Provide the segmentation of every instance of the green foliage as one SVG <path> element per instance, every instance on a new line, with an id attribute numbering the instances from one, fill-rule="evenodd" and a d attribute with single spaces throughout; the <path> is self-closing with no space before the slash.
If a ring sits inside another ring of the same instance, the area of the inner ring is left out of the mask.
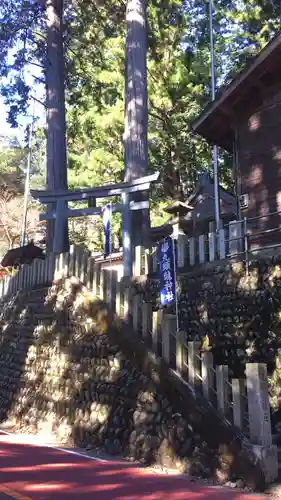
<path id="1" fill-rule="evenodd" d="M 16 138 L 9 139 L 4 137 L 2 137 L 0 141 L 0 182 L 2 187 L 5 186 L 6 190 L 14 195 L 21 194 L 23 193 L 24 185 L 24 177 L 23 170 L 25 162 L 26 157 L 26 153 L 25 149 L 21 146 Z"/>
<path id="2" fill-rule="evenodd" d="M 204 140 L 191 134 L 188 126 L 200 113 L 211 97 L 209 22 L 209 2 L 205 0 L 151 0 L 148 4 L 148 79 L 149 109 L 149 171 L 161 170 L 161 181 L 152 194 L 152 225 L 160 224 L 165 218 L 163 208 L 169 198 L 177 196 L 186 197 L 196 185 L 198 173 L 212 168 L 212 151 Z M 96 186 L 122 180 L 124 167 L 123 150 L 124 115 L 124 64 L 126 29 L 125 18 L 126 2 L 114 0 L 78 0 L 74 3 L 65 2 L 65 38 L 68 160 L 69 164 L 69 187 Z M 248 60 L 259 51 L 279 29 L 281 17 L 281 4 L 276 0 L 215 0 L 214 29 L 217 85 L 219 89 L 229 82 Z M 5 77 L 1 90 L 10 109 L 9 120 L 14 126 L 18 114 L 26 111 L 29 92 L 23 70 L 27 62 L 45 64 L 45 29 L 41 4 L 24 0 L 3 0 L 0 7 L 0 51 L 1 63 L 0 76 Z M 82 243 L 86 239 L 93 249 L 100 248 L 102 240 L 101 220 L 87 221 L 80 220 L 72 226 L 72 237 Z M 45 143 L 44 130 L 37 131 L 32 163 L 37 169 L 32 181 L 34 186 L 43 185 L 45 172 L 41 167 L 44 162 L 43 150 Z M 227 188 L 233 187 L 231 177 L 232 157 L 221 150 L 220 155 L 220 182 Z M 114 230 L 119 236 L 121 231 L 120 217 L 115 220 Z"/>
<path id="3" fill-rule="evenodd" d="M 25 67 L 29 64 L 33 64 L 35 60 L 42 60 L 44 56 L 44 44 L 42 38 L 38 38 L 38 33 L 41 29 L 43 16 L 43 7 L 40 2 L 24 0 L 2 0 L 0 7 L 0 58 L 1 62 L 0 71 L 0 77 L 2 81 L 0 88 L 1 93 L 4 97 L 5 103 L 9 107 L 8 120 L 12 127 L 17 127 L 18 121 L 18 117 L 22 114 L 26 114 L 28 109 L 30 88 L 25 79 Z"/>

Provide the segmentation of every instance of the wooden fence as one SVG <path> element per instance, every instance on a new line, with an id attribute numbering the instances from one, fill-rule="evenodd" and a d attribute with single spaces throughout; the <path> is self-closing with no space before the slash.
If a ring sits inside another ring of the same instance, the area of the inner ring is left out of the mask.
<path id="1" fill-rule="evenodd" d="M 224 228 L 220 229 L 218 234 L 213 231 L 213 224 L 210 224 L 210 230 L 208 234 L 202 234 L 196 237 L 190 237 L 184 234 L 178 229 L 174 227 L 173 237 L 175 242 L 177 257 L 177 268 L 179 272 L 184 269 L 193 267 L 197 265 L 236 257 L 245 259 L 245 249 L 243 233 L 241 221 L 233 221 Z M 134 263 L 135 263 L 134 274 L 138 276 L 144 274 L 153 274 L 158 273 L 159 267 L 157 247 L 155 246 L 149 249 L 145 249 L 138 246 L 135 250 L 135 254 Z"/>
<path id="2" fill-rule="evenodd" d="M 0 298 L 5 299 L 20 290 L 29 290 L 49 284 L 55 279 L 70 276 L 76 276 L 91 290 L 102 299 L 110 303 L 118 315 L 132 324 L 132 331 L 137 332 L 154 352 L 165 359 L 173 370 L 182 377 L 196 390 L 202 393 L 226 418 L 229 422 L 233 423 L 249 436 L 252 442 L 261 446 L 272 446 L 272 441 L 269 399 L 267 381 L 267 368 L 265 364 L 246 364 L 246 379 L 230 379 L 228 370 L 228 366 L 215 366 L 211 352 L 201 352 L 200 342 L 186 342 L 186 332 L 176 330 L 176 317 L 162 310 L 153 311 L 152 304 L 144 301 L 142 295 L 135 292 L 133 288 L 125 288 L 123 283 L 117 280 L 117 272 L 105 270 L 84 252 L 72 246 L 69 253 L 58 255 L 51 254 L 44 260 L 36 260 L 30 265 L 24 265 L 15 276 L 5 278 L 0 283 Z"/>

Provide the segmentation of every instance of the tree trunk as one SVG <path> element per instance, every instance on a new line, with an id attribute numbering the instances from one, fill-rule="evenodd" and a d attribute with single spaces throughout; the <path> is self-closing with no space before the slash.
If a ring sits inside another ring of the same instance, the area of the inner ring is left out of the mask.
<path id="1" fill-rule="evenodd" d="M 46 93 L 47 115 L 47 189 L 55 191 L 63 190 L 67 190 L 67 164 L 66 141 L 66 122 L 65 99 L 64 76 L 65 78 L 64 63 L 63 34 L 62 20 L 63 18 L 63 0 L 46 0 L 47 47 L 46 76 Z M 62 227 L 63 235 L 61 248 L 57 249 L 60 253 L 67 251 L 69 246 L 68 235 L 68 224 L 66 218 Z M 54 228 L 54 223 L 48 222 L 47 245 L 50 250 L 53 250 Z"/>
<path id="2" fill-rule="evenodd" d="M 125 94 L 125 130 L 124 134 L 125 162 L 125 180 L 128 181 L 147 175 L 148 167 L 148 144 L 147 140 L 148 120 L 147 91 L 147 70 L 146 66 L 147 44 L 147 25 L 146 20 L 147 0 L 127 0 L 126 20 L 127 24 L 126 55 Z M 145 244 L 147 240 L 147 234 L 149 227 L 149 210 L 132 211 L 132 222 L 131 231 L 132 247 Z M 135 195 L 134 196 L 135 201 L 148 199 L 146 195 Z"/>

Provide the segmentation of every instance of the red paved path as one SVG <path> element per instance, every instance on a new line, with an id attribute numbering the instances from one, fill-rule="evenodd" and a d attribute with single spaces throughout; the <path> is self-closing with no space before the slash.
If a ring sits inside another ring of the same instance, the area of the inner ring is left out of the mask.
<path id="1" fill-rule="evenodd" d="M 173 476 L 151 474 L 142 469 L 135 468 L 130 465 L 118 462 L 105 462 L 75 455 L 52 448 L 28 444 L 19 436 L 13 436 L 0 434 L 0 500 L 10 500 L 14 498 L 18 500 L 91 500 L 198 500 L 254 500 L 260 498 L 259 496 L 249 496 L 236 492 L 223 490 L 213 487 L 204 487 L 190 483 L 186 478 Z"/>

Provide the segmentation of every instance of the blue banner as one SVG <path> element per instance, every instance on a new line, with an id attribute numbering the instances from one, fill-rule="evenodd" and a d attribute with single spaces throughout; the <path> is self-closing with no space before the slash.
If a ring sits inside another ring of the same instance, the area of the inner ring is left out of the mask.
<path id="1" fill-rule="evenodd" d="M 159 243 L 159 251 L 160 273 L 160 297 L 162 305 L 167 305 L 171 303 L 176 300 L 176 280 L 174 264 L 174 246 L 172 238 L 169 237 Z"/>
<path id="2" fill-rule="evenodd" d="M 105 238 L 104 247 L 104 257 L 110 255 L 111 251 L 111 212 L 112 214 L 111 205 L 109 204 L 105 205 L 102 210 L 103 212 L 103 218 L 104 234 Z"/>

